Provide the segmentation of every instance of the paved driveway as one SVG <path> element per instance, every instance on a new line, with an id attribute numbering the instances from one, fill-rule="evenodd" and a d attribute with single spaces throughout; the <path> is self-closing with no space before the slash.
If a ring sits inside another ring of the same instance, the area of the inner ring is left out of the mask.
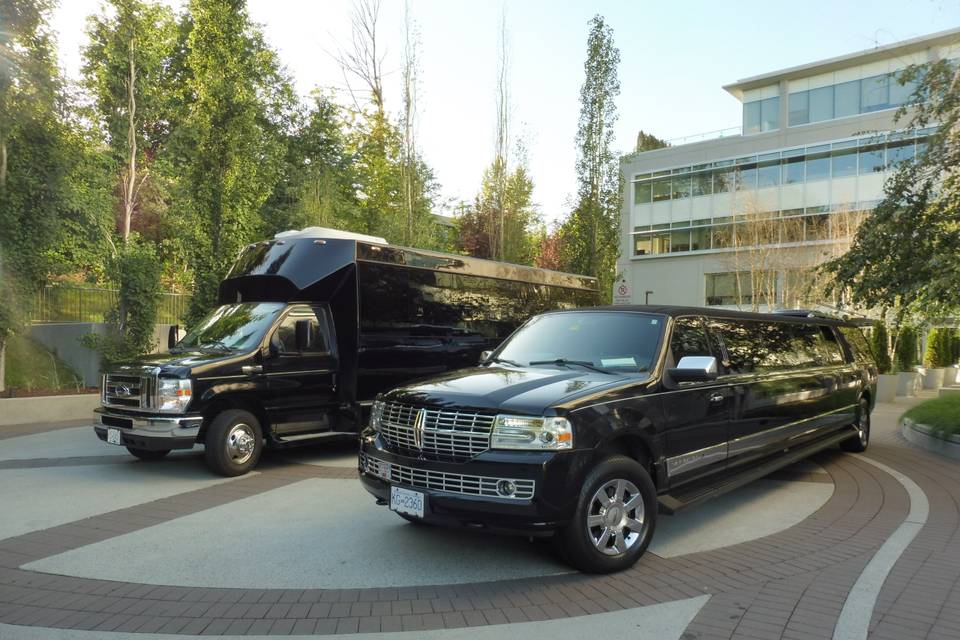
<path id="1" fill-rule="evenodd" d="M 266 455 L 257 473 L 229 481 L 207 473 L 198 449 L 151 463 L 134 460 L 122 450 L 100 443 L 87 428 L 36 426 L 0 438 L 0 638 L 104 638 L 202 635 L 369 634 L 378 638 L 578 638 L 601 632 L 604 638 L 860 638 L 960 638 L 960 543 L 958 539 L 960 476 L 958 464 L 909 447 L 894 428 L 905 404 L 877 406 L 871 450 L 862 457 L 830 451 L 702 506 L 660 520 L 653 546 L 635 568 L 609 577 L 572 574 L 547 543 L 411 525 L 375 504 L 356 482 L 353 446 L 348 442 Z"/>

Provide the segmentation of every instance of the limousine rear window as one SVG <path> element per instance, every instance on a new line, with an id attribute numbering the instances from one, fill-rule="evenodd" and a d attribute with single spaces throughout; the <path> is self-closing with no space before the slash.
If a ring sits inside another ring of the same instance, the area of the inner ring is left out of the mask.
<path id="1" fill-rule="evenodd" d="M 642 313 L 624 312 L 589 311 L 547 314 L 533 318 L 508 340 L 497 355 L 498 359 L 511 360 L 526 366 L 536 363 L 546 367 L 557 361 L 581 361 L 609 371 L 625 373 L 648 372 L 654 364 L 665 323 L 663 316 Z"/>

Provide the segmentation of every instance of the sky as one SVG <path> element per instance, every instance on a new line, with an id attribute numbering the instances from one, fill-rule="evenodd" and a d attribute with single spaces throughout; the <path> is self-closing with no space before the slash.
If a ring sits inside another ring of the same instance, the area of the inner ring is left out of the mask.
<path id="1" fill-rule="evenodd" d="M 618 152 L 631 152 L 639 129 L 668 140 L 738 126 L 741 120 L 740 103 L 720 87 L 740 79 L 960 26 L 960 0 L 806 0 L 802 2 L 677 0 L 652 2 L 648 0 L 409 0 L 409 8 L 419 34 L 418 140 L 423 155 L 436 174 L 445 202 L 473 201 L 484 169 L 493 158 L 495 140 L 497 51 L 501 14 L 506 14 L 512 138 L 525 148 L 526 161 L 535 184 L 534 198 L 545 221 L 552 224 L 568 212 L 576 192 L 575 142 L 589 19 L 600 13 L 611 27 L 621 55 L 615 147 Z M 343 74 L 335 60 L 336 51 L 349 43 L 352 0 L 248 0 L 250 18 L 261 24 L 269 44 L 278 51 L 300 94 L 305 96 L 318 87 L 335 89 L 349 101 Z M 395 116 L 401 109 L 400 73 L 403 44 L 403 1 L 383 0 L 379 28 L 385 48 L 385 104 Z M 86 15 L 99 11 L 101 0 L 62 0 L 52 22 L 59 35 L 60 60 L 69 78 L 78 78 Z M 181 0 L 164 0 L 176 8 Z"/>

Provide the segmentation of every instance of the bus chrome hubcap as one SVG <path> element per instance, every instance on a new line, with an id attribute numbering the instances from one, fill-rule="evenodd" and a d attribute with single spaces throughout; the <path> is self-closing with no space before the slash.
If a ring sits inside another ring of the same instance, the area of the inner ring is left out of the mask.
<path id="1" fill-rule="evenodd" d="M 587 531 L 595 548 L 606 555 L 614 556 L 624 554 L 641 540 L 645 525 L 643 497 L 636 485 L 626 479 L 614 479 L 601 486 L 590 500 L 587 518 Z"/>
<path id="2" fill-rule="evenodd" d="M 227 436 L 226 446 L 231 461 L 237 464 L 242 464 L 248 461 L 252 457 L 255 447 L 255 439 L 252 428 L 243 422 L 232 427 Z"/>

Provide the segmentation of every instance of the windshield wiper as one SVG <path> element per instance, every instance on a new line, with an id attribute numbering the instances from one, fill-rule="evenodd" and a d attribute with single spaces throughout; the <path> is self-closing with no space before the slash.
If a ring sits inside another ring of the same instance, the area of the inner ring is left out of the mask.
<path id="1" fill-rule="evenodd" d="M 220 340 L 215 340 L 210 342 L 197 346 L 197 349 L 202 350 L 215 350 L 231 352 L 233 348 L 227 345 Z"/>
<path id="2" fill-rule="evenodd" d="M 578 365 L 597 372 L 612 375 L 617 375 L 613 372 L 596 366 L 591 362 L 578 360 L 571 360 L 564 358 L 559 358 L 551 360 L 530 361 L 528 365 L 533 366 L 543 364 L 552 364 L 560 366 Z"/>
<path id="3" fill-rule="evenodd" d="M 519 363 L 509 359 L 502 358 L 496 357 L 498 358 L 492 358 L 487 360 L 488 363 L 503 363 L 518 367 L 522 367 L 523 366 Z"/>

